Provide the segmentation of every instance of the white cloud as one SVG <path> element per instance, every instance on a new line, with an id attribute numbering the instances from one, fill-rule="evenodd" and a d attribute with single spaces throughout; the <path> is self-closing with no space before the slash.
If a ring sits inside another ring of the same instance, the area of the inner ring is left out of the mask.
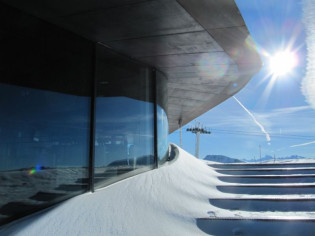
<path id="1" fill-rule="evenodd" d="M 233 97 L 236 101 L 250 116 L 256 124 L 261 129 L 262 133 L 264 133 L 266 137 L 267 142 L 270 142 L 271 141 L 270 136 L 261 123 L 259 123 L 255 117 L 241 102 L 234 96 Z"/>
<path id="2" fill-rule="evenodd" d="M 306 146 L 311 144 L 315 144 L 315 141 L 311 141 L 313 142 L 309 142 L 300 144 L 293 145 L 289 147 L 295 147 Z"/>
<path id="3" fill-rule="evenodd" d="M 281 115 L 294 113 L 303 111 L 311 109 L 311 107 L 309 106 L 297 106 L 293 107 L 287 107 L 283 108 L 275 109 L 272 111 L 274 114 Z"/>
<path id="4" fill-rule="evenodd" d="M 303 0 L 303 21 L 305 26 L 306 36 L 306 42 L 308 54 L 307 55 L 307 67 L 306 74 L 302 81 L 302 87 L 301 85 L 302 92 L 305 97 L 307 102 L 310 104 L 313 109 L 315 109 L 315 4 L 314 0 Z"/>

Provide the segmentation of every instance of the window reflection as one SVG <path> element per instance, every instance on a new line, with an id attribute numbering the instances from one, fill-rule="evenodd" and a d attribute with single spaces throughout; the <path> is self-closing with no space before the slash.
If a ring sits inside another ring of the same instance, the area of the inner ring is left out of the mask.
<path id="1" fill-rule="evenodd" d="M 88 167 L 94 168 L 95 187 L 105 186 L 118 180 L 153 168 L 156 160 L 154 156 L 154 141 L 158 146 L 158 159 L 162 162 L 166 161 L 168 127 L 166 113 L 167 95 L 165 78 L 157 72 L 157 101 L 154 105 L 152 71 L 147 67 L 136 63 L 111 52 L 102 45 L 96 45 L 96 58 L 94 58 L 95 44 L 40 20 L 0 4 L 7 11 L 6 20 L 0 22 L 0 172 L 0 225 L 39 210 L 68 198 L 86 191 L 90 182 Z M 91 93 L 94 76 L 96 74 L 96 95 L 95 144 L 90 144 L 90 126 Z M 157 106 L 158 140 L 154 140 L 154 106 Z M 90 152 L 90 146 L 95 148 L 95 166 L 88 166 Z"/>
<path id="2" fill-rule="evenodd" d="M 0 224 L 28 214 L 87 190 L 89 137 L 90 95 L 90 83 L 93 74 L 91 57 L 93 50 L 93 45 L 78 37 L 50 25 L 30 16 L 12 10 L 8 11 L 7 21 L 0 22 L 0 112 Z M 23 21 L 23 27 L 19 26 Z"/>
<path id="3" fill-rule="evenodd" d="M 168 160 L 169 154 L 168 149 L 169 151 L 168 138 L 168 132 L 169 126 L 168 128 L 167 109 L 167 103 L 168 105 L 167 97 L 168 99 L 167 93 L 168 95 L 167 86 L 167 80 L 166 78 L 161 72 L 157 71 L 156 74 L 157 102 L 156 107 L 157 105 L 157 134 L 158 156 L 158 164 L 160 165 L 164 163 L 164 162 Z"/>
<path id="4" fill-rule="evenodd" d="M 158 149 L 158 158 L 159 164 L 163 164 L 168 159 L 169 153 L 168 134 L 168 123 L 167 116 L 163 108 L 161 108 L 158 104 L 157 106 L 157 117 L 158 137 L 157 141 Z"/>
<path id="5" fill-rule="evenodd" d="M 33 211 L 53 201 L 63 199 L 75 192 L 82 192 L 88 186 L 82 180 L 87 178 L 88 136 L 88 117 L 89 99 L 81 97 L 8 85 L 0 84 L 0 91 L 1 97 L 0 102 L 1 112 L 0 125 L 1 123 L 0 134 L 0 213 L 3 219 Z"/>
<path id="6" fill-rule="evenodd" d="M 107 51 L 103 47 L 99 47 L 97 55 L 97 88 L 96 111 L 95 152 L 95 184 L 98 186 L 103 186 L 126 176 L 127 172 L 153 167 L 154 159 L 154 142 L 153 125 L 154 123 L 153 114 L 152 84 L 149 70 L 132 62 L 122 58 L 115 54 Z"/>

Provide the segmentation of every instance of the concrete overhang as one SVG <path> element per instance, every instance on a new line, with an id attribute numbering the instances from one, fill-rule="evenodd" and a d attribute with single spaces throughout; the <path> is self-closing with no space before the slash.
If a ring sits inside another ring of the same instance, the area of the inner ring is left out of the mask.
<path id="1" fill-rule="evenodd" d="M 104 45 L 118 52 L 136 60 L 156 68 L 166 75 L 168 79 L 168 109 L 169 129 L 170 133 L 178 128 L 178 121 L 182 120 L 182 126 L 235 94 L 246 85 L 251 78 L 261 67 L 260 57 L 252 45 L 251 39 L 244 21 L 233 0 L 115 0 L 53 0 L 0 0 L 7 4 L 18 8 L 30 14 L 62 27 L 93 41 Z"/>

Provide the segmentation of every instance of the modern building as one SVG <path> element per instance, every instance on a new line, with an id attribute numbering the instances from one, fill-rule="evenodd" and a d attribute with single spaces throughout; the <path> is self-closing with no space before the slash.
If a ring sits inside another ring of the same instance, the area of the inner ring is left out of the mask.
<path id="1" fill-rule="evenodd" d="M 45 208 L 76 195 L 102 187 L 131 176 L 157 168 L 168 160 L 169 152 L 167 137 L 170 133 L 232 96 L 244 87 L 261 65 L 260 59 L 253 45 L 245 24 L 233 0 L 93 0 L 89 1 L 73 0 L 54 1 L 42 0 L 1 0 L 0 7 L 0 193 L 0 221 L 2 225 Z"/>

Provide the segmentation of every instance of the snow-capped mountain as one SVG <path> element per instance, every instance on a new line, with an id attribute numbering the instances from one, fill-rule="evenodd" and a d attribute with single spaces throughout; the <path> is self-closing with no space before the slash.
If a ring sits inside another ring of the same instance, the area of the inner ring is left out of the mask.
<path id="1" fill-rule="evenodd" d="M 204 160 L 217 162 L 222 163 L 239 163 L 244 162 L 238 159 L 233 158 L 222 155 L 207 155 L 204 159 Z"/>
<path id="2" fill-rule="evenodd" d="M 263 157 L 262 156 L 261 161 L 259 157 L 258 158 L 246 160 L 246 162 L 265 162 L 274 161 L 274 159 L 277 161 L 294 160 L 299 160 L 303 159 L 307 160 L 308 158 L 296 155 L 293 155 L 285 157 L 275 157 L 268 155 L 267 155 Z"/>

